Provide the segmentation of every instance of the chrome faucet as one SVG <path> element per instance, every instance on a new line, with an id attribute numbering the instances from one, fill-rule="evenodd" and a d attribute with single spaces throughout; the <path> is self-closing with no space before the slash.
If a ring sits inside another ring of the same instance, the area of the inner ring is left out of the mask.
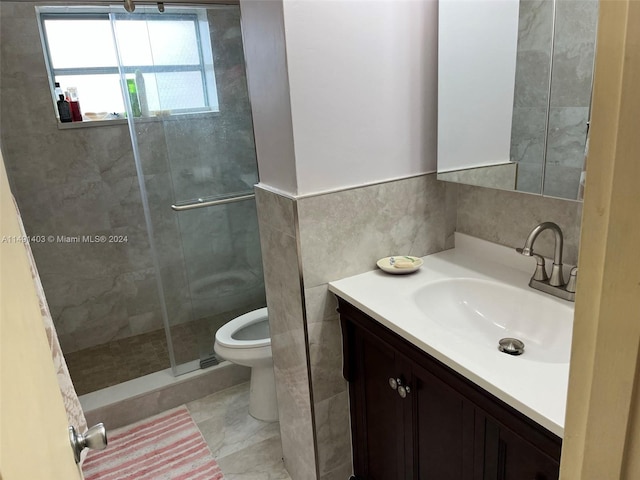
<path id="1" fill-rule="evenodd" d="M 536 258 L 536 269 L 529 283 L 530 287 L 570 301 L 575 301 L 575 293 L 578 268 L 572 268 L 569 282 L 566 285 L 563 278 L 562 252 L 563 254 L 563 235 L 559 226 L 552 222 L 543 222 L 535 227 L 528 236 L 523 247 L 515 250 L 520 254 Z M 533 245 L 539 234 L 548 229 L 552 230 L 555 235 L 555 246 L 551 277 L 547 275 L 545 258 L 533 252 Z"/>

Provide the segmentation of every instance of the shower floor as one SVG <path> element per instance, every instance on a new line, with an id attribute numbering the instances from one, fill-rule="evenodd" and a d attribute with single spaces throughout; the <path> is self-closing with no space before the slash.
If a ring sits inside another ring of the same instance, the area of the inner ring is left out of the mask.
<path id="1" fill-rule="evenodd" d="M 170 367 L 168 348 L 164 328 L 130 337 L 120 339 L 74 352 L 64 354 L 77 395 L 82 395 L 162 370 Z M 172 326 L 171 332 L 176 362 L 180 364 L 199 359 L 203 350 L 207 353 L 213 350 L 213 341 L 216 330 L 230 318 L 203 319 Z"/>

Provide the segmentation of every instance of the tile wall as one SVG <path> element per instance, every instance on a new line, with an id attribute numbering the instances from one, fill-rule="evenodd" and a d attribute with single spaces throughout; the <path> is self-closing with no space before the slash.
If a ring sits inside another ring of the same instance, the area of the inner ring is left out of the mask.
<path id="1" fill-rule="evenodd" d="M 328 282 L 375 269 L 375 262 L 380 258 L 399 253 L 422 256 L 452 248 L 455 225 L 455 187 L 436 180 L 436 174 L 432 174 L 327 194 L 298 199 L 298 215 L 309 348 L 309 355 L 317 439 L 319 478 L 323 480 L 347 478 L 352 468 L 347 384 L 342 377 L 342 339 L 335 298 L 328 290 Z"/>
<path id="2" fill-rule="evenodd" d="M 575 265 L 578 259 L 582 206 L 582 202 L 551 198 L 517 192 L 512 192 L 458 184 L 457 213 L 457 224 L 456 231 L 467 234 L 496 243 L 516 248 L 523 246 L 526 238 L 532 229 L 541 222 L 550 221 L 557 223 L 562 228 L 564 239 L 564 263 Z M 554 237 L 553 232 L 547 231 L 542 233 L 536 243 L 536 251 L 549 258 L 553 258 L 554 250 Z"/>
<path id="3" fill-rule="evenodd" d="M 580 175 L 583 169 L 585 153 L 585 142 L 590 108 L 598 9 L 598 2 L 594 0 L 577 1 L 573 0 L 558 0 L 556 4 L 554 37 L 554 19 L 553 2 L 542 0 L 520 1 L 519 26 L 515 91 L 511 145 L 511 159 L 518 162 L 517 190 L 528 192 L 540 192 L 544 175 L 544 195 L 577 199 Z M 553 64 L 551 74 L 551 98 L 549 98 L 549 77 L 553 50 Z"/>
<path id="4" fill-rule="evenodd" d="M 549 99 L 549 81 L 553 35 L 553 3 L 545 0 L 520 1 L 516 72 L 511 139 L 511 160 L 518 163 L 517 190 L 528 192 L 540 192 L 542 183 L 547 111 Z"/>
<path id="5" fill-rule="evenodd" d="M 594 0 L 577 1 L 573 0 L 556 0 L 556 35 L 554 45 L 554 51 L 547 148 L 544 187 L 544 194 L 566 198 L 577 198 L 580 174 L 582 172 L 585 158 L 585 143 L 590 113 L 594 59 L 598 14 L 598 2 Z"/>

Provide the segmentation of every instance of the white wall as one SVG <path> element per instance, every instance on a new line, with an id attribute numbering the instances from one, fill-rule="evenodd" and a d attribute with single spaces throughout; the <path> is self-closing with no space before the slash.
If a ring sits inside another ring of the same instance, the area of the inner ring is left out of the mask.
<path id="1" fill-rule="evenodd" d="M 437 2 L 433 0 L 333 0 L 284 0 L 284 19 L 298 187 L 299 195 L 369 183 L 434 171 L 436 167 L 436 122 Z"/>
<path id="2" fill-rule="evenodd" d="M 247 72 L 253 112 L 261 185 L 295 196 L 305 195 L 436 171 L 437 41 L 437 0 L 241 0 Z"/>
<path id="3" fill-rule="evenodd" d="M 438 101 L 438 171 L 443 172 L 510 162 L 511 129 L 515 82 L 519 13 L 519 0 L 441 0 L 439 8 L 440 24 L 439 32 Z"/>

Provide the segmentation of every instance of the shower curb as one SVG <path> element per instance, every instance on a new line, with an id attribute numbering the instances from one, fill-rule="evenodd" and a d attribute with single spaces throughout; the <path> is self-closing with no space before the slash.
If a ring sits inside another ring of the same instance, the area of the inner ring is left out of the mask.
<path id="1" fill-rule="evenodd" d="M 172 377 L 170 370 L 159 372 L 79 397 L 89 426 L 101 422 L 109 429 L 118 428 L 135 422 L 164 411 L 248 381 L 250 377 L 250 368 L 230 363 L 225 361 L 216 366 L 183 375 L 176 377 Z M 171 376 L 166 384 L 137 393 L 141 388 L 155 380 L 154 375 L 158 377 L 162 375 L 167 375 Z M 127 397 L 127 390 L 131 392 Z"/>

